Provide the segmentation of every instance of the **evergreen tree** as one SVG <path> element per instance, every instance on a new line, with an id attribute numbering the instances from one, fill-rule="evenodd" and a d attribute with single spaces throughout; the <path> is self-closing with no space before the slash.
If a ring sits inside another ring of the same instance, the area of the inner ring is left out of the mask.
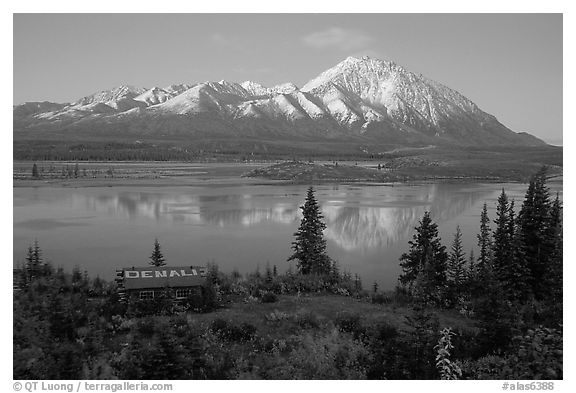
<path id="1" fill-rule="evenodd" d="M 34 252 L 32 246 L 29 246 L 27 252 L 25 267 L 25 283 L 29 283 L 28 282 L 36 277 L 36 274 L 34 258 Z"/>
<path id="2" fill-rule="evenodd" d="M 478 260 L 478 269 L 480 277 L 484 277 L 487 275 L 487 271 L 490 267 L 492 262 L 492 249 L 491 230 L 489 224 L 490 220 L 488 216 L 486 203 L 484 203 L 482 213 L 481 211 L 480 226 L 480 232 L 477 236 L 478 241 L 478 245 L 480 249 L 480 254 Z"/>
<path id="3" fill-rule="evenodd" d="M 330 281 L 332 284 L 336 284 L 340 282 L 342 277 L 341 276 L 339 267 L 337 261 L 332 261 L 331 263 L 329 275 Z"/>
<path id="4" fill-rule="evenodd" d="M 38 240 L 36 239 L 35 238 L 33 250 L 33 255 L 35 264 L 39 269 L 43 261 L 42 256 L 42 252 L 39 246 Z"/>
<path id="5" fill-rule="evenodd" d="M 271 268 L 269 262 L 267 262 L 266 267 L 265 281 L 268 283 L 271 283 L 273 280 L 273 273 Z"/>
<path id="6" fill-rule="evenodd" d="M 508 266 L 507 266 L 512 257 L 512 242 L 509 218 L 510 218 L 510 204 L 503 188 L 502 191 L 497 201 L 496 220 L 495 221 L 496 227 L 493 234 L 493 262 L 494 272 L 498 278 L 504 273 Z"/>
<path id="7" fill-rule="evenodd" d="M 550 310 L 555 317 L 557 323 L 562 323 L 563 285 L 563 268 L 562 263 L 563 257 L 562 210 L 562 204 L 557 193 L 555 200 L 552 202 L 550 218 L 549 236 L 553 239 L 553 251 L 545 279 L 546 287 L 550 290 L 547 295 L 548 299 L 551 304 Z"/>
<path id="8" fill-rule="evenodd" d="M 475 282 L 477 278 L 478 271 L 477 270 L 476 260 L 473 249 L 470 250 L 469 258 L 468 273 L 467 272 L 468 281 L 471 283 Z"/>
<path id="9" fill-rule="evenodd" d="M 463 250 L 462 241 L 462 234 L 459 226 L 457 226 L 447 264 L 447 278 L 448 282 L 454 289 L 457 295 L 463 290 L 466 278 L 466 258 Z"/>
<path id="10" fill-rule="evenodd" d="M 38 177 L 39 179 L 39 174 L 38 170 L 37 165 L 36 163 L 33 163 L 32 172 L 32 177 L 37 179 Z"/>
<path id="11" fill-rule="evenodd" d="M 550 227 L 551 221 L 551 207 L 549 191 L 546 185 L 546 168 L 544 167 L 531 178 L 518 219 L 518 230 L 520 231 L 522 240 L 522 249 L 527 265 L 529 277 L 529 283 L 536 299 L 542 299 L 548 291 L 544 278 L 545 277 L 554 253 L 554 247 L 555 241 Z"/>
<path id="12" fill-rule="evenodd" d="M 318 204 L 315 198 L 313 186 L 308 189 L 305 203 L 301 208 L 303 216 L 298 230 L 294 235 L 296 239 L 292 244 L 292 248 L 294 252 L 287 261 L 296 260 L 300 274 L 326 274 L 330 272 L 331 260 L 326 251 L 326 241 L 323 236 L 323 231 L 326 227 Z"/>
<path id="13" fill-rule="evenodd" d="M 154 248 L 152 253 L 150 257 L 150 265 L 157 266 L 155 267 L 165 266 L 166 264 L 165 259 L 162 253 L 161 254 L 160 246 L 158 240 L 159 239 L 155 239 Z"/>
<path id="14" fill-rule="evenodd" d="M 33 246 L 29 246 L 28 251 L 27 249 L 26 263 L 25 267 L 28 280 L 32 280 L 38 277 L 43 275 L 43 265 L 42 252 L 40 248 L 37 240 L 35 240 Z"/>
<path id="15" fill-rule="evenodd" d="M 446 273 L 447 253 L 438 236 L 438 225 L 432 222 L 429 212 L 425 212 L 424 216 L 415 229 L 413 239 L 409 241 L 410 249 L 408 253 L 404 253 L 400 259 L 403 272 L 399 278 L 401 284 L 407 286 L 409 290 L 416 290 L 438 300 L 436 295 L 444 286 L 446 282 Z"/>
<path id="16" fill-rule="evenodd" d="M 500 273 L 499 278 L 505 285 L 504 291 L 510 299 L 517 300 L 526 300 L 531 292 L 528 283 L 528 272 L 526 267 L 525 256 L 522 247 L 522 235 L 517 229 L 517 222 L 514 207 L 514 199 L 509 203 L 508 218 L 508 234 L 510 241 L 510 258 L 504 269 Z"/>

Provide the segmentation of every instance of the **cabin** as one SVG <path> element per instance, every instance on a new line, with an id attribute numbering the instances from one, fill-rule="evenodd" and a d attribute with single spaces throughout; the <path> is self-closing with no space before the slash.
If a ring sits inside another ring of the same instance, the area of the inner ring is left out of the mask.
<path id="1" fill-rule="evenodd" d="M 183 300 L 194 294 L 200 295 L 205 284 L 208 271 L 207 267 L 197 266 L 163 266 L 159 267 L 151 266 L 146 267 L 133 267 L 116 269 L 116 281 L 118 285 L 118 293 L 122 299 L 129 299 L 152 300 L 158 297 L 169 295 L 176 300 Z"/>

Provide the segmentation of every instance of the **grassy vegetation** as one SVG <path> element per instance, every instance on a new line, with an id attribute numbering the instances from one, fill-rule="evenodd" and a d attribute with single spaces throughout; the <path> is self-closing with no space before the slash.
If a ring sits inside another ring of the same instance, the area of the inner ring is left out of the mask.
<path id="1" fill-rule="evenodd" d="M 340 181 L 347 182 L 363 181 L 388 182 L 408 180 L 408 176 L 400 176 L 392 172 L 380 171 L 359 166 L 331 163 L 333 164 L 318 164 L 295 161 L 276 164 L 265 168 L 255 169 L 242 176 L 248 177 L 263 178 L 275 180 L 284 180 L 299 183 L 334 182 Z"/>
<path id="2" fill-rule="evenodd" d="M 327 164 L 316 164 L 312 162 L 294 161 L 275 164 L 265 168 L 256 169 L 243 176 L 258 177 L 276 180 L 284 180 L 299 183 L 352 181 L 394 182 L 415 180 L 446 179 L 470 179 L 486 181 L 527 181 L 543 164 L 549 167 L 549 176 L 557 176 L 562 174 L 562 150 L 550 148 L 533 148 L 522 151 L 511 149 L 480 150 L 472 149 L 450 149 L 431 148 L 427 149 L 402 149 L 372 156 L 370 163 L 355 164 L 335 161 Z"/>

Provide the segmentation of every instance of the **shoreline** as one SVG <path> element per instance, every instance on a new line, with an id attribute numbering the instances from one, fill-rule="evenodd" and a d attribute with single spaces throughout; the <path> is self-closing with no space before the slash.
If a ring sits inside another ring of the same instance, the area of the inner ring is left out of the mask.
<path id="1" fill-rule="evenodd" d="M 273 161 L 257 163 L 228 163 L 224 162 L 212 163 L 126 161 L 98 162 L 13 161 L 13 188 L 42 188 L 47 187 L 70 188 L 107 187 L 169 187 L 220 186 L 295 185 L 343 185 L 350 184 L 368 186 L 416 185 L 441 182 L 446 183 L 525 183 L 526 179 L 517 173 L 510 173 L 510 176 L 494 176 L 490 174 L 475 174 L 465 175 L 465 168 L 458 174 L 451 174 L 452 168 L 446 168 L 445 174 L 437 168 L 430 168 L 428 175 L 425 167 L 417 167 L 380 172 L 375 169 L 375 161 L 361 161 L 354 165 L 343 164 L 334 166 L 329 162 L 318 161 L 313 164 L 301 162 L 295 163 L 287 161 L 281 162 Z M 548 180 L 555 181 L 563 180 L 563 168 L 556 168 L 557 173 L 551 175 Z M 39 179 L 32 178 L 32 167 L 34 163 L 38 165 Z"/>

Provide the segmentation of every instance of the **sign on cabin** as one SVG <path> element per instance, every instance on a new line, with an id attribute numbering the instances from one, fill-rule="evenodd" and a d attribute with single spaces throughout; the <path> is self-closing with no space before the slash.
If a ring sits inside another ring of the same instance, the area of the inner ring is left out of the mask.
<path id="1" fill-rule="evenodd" d="M 199 293 L 201 288 L 206 282 L 206 278 L 208 271 L 207 267 L 195 266 L 179 266 L 177 267 L 165 266 L 160 267 L 149 266 L 145 267 L 134 267 L 117 269 L 116 273 L 119 293 L 123 298 L 127 296 L 143 299 L 152 299 L 160 295 L 164 295 L 170 292 L 174 294 L 176 299 L 182 299 L 187 297 L 194 293 Z"/>

